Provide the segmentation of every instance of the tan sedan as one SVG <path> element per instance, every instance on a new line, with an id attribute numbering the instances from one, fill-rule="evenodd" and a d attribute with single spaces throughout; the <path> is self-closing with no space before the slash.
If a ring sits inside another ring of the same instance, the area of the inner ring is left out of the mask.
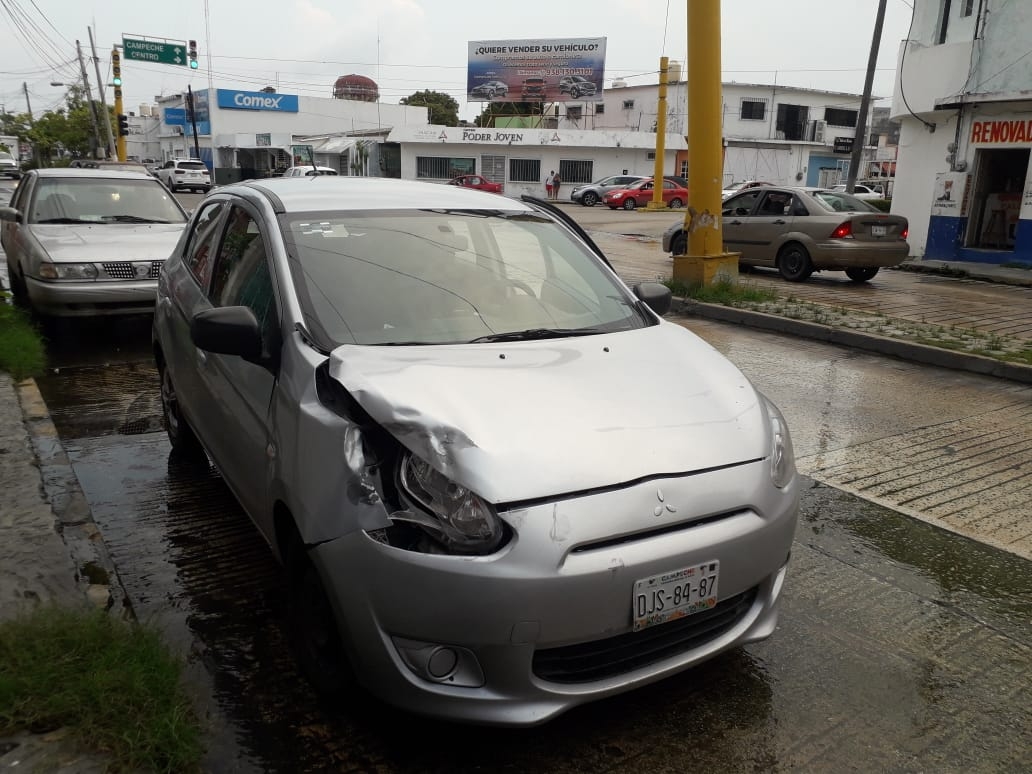
<path id="1" fill-rule="evenodd" d="M 767 266 L 776 268 L 787 281 L 804 282 L 815 270 L 843 270 L 852 281 L 864 282 L 874 277 L 880 268 L 894 266 L 904 261 L 910 252 L 907 242 L 908 222 L 904 217 L 885 213 L 846 193 L 810 188 L 770 186 L 750 189 L 729 198 L 722 205 L 723 231 L 725 250 L 741 253 L 740 264 L 748 266 Z M 684 254 L 687 244 L 683 223 L 677 222 L 663 235 L 663 249 L 675 255 Z"/>

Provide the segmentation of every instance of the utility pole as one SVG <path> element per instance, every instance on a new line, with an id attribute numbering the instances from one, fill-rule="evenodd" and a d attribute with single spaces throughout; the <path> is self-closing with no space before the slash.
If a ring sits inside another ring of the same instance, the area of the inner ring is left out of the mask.
<path id="1" fill-rule="evenodd" d="M 106 103 L 103 85 L 103 79 L 100 72 L 99 61 L 93 36 L 92 29 L 88 27 L 88 31 L 93 60 L 97 78 L 97 87 L 103 115 L 104 119 L 102 122 L 107 145 L 107 155 L 114 157 L 116 150 L 115 142 L 111 128 L 110 117 Z"/>
<path id="2" fill-rule="evenodd" d="M 28 118 L 30 129 L 34 129 L 34 122 L 29 95 L 26 82 L 23 82 L 23 89 L 26 101 Z M 40 156 L 38 147 L 38 143 L 34 141 L 33 144 L 33 157 L 34 163 L 37 168 L 40 166 Z"/>
<path id="3" fill-rule="evenodd" d="M 196 119 L 194 96 L 192 91 L 192 87 L 188 83 L 188 96 L 187 94 L 189 116 L 193 132 L 195 154 L 194 158 L 200 159 L 199 144 Z"/>
<path id="4" fill-rule="evenodd" d="M 687 0 L 687 126 L 689 197 L 690 202 L 685 217 L 685 254 L 673 257 L 673 278 L 691 285 L 711 285 L 722 279 L 737 281 L 739 253 L 726 253 L 723 247 L 721 194 L 723 179 L 723 163 L 721 57 L 721 0 Z"/>
<path id="5" fill-rule="evenodd" d="M 852 194 L 855 185 L 863 151 L 867 141 L 867 126 L 873 82 L 882 32 L 887 0 L 879 0 L 875 25 L 870 52 L 865 83 L 852 150 L 849 170 L 847 178 L 846 191 Z"/>
<path id="6" fill-rule="evenodd" d="M 646 206 L 650 210 L 656 210 L 667 209 L 663 197 L 663 170 L 665 150 L 665 144 L 669 58 L 664 56 L 660 60 L 658 101 L 657 106 L 656 139 L 653 184 L 653 196 Z"/>
<path id="7" fill-rule="evenodd" d="M 81 75 L 83 81 L 86 98 L 90 107 L 89 114 L 92 128 L 95 140 L 95 147 L 98 153 L 94 155 L 99 155 L 99 151 L 103 143 L 98 126 L 98 118 L 96 112 L 96 106 L 92 98 L 88 77 L 81 49 L 81 44 L 77 39 L 76 43 Z"/>

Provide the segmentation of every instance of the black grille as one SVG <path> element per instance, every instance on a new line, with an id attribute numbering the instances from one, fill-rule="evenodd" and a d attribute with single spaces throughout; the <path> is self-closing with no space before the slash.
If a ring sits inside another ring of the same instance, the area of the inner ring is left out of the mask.
<path id="1" fill-rule="evenodd" d="M 622 674 L 692 649 L 723 634 L 734 626 L 748 612 L 757 595 L 754 588 L 719 602 L 714 608 L 668 623 L 602 640 L 537 651 L 533 659 L 533 671 L 536 676 L 556 683 L 577 683 L 593 681 Z"/>
<path id="2" fill-rule="evenodd" d="M 111 279 L 125 280 L 138 279 L 135 269 L 135 264 L 130 262 L 105 262 L 101 265 L 104 271 Z M 146 279 L 157 279 L 162 265 L 162 261 L 151 261 Z"/>

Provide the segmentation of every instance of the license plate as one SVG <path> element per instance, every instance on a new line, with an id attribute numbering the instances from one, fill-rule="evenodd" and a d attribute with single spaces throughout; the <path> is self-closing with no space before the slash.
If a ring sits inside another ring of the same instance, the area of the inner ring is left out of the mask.
<path id="1" fill-rule="evenodd" d="M 716 559 L 636 581 L 633 588 L 632 601 L 633 630 L 638 631 L 651 626 L 682 618 L 714 607 L 717 603 L 719 563 Z"/>
<path id="2" fill-rule="evenodd" d="M 887 227 L 883 225 L 872 225 L 871 230 L 872 235 L 880 237 L 886 235 L 887 231 Z"/>

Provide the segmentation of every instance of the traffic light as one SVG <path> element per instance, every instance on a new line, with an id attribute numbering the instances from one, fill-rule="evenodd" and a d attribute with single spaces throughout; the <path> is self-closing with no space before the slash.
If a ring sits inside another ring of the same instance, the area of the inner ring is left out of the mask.
<path id="1" fill-rule="evenodd" d="M 118 136 L 123 137 L 129 135 L 129 127 L 128 116 L 124 114 L 118 114 Z"/>
<path id="2" fill-rule="evenodd" d="M 189 67 L 192 69 L 196 69 L 199 67 L 197 59 L 197 44 L 196 40 L 190 40 L 188 43 L 188 51 Z"/>
<path id="3" fill-rule="evenodd" d="M 112 71 L 112 84 L 116 87 L 121 87 L 122 85 L 121 69 L 120 64 L 120 55 L 116 48 L 112 53 L 111 57 Z"/>

